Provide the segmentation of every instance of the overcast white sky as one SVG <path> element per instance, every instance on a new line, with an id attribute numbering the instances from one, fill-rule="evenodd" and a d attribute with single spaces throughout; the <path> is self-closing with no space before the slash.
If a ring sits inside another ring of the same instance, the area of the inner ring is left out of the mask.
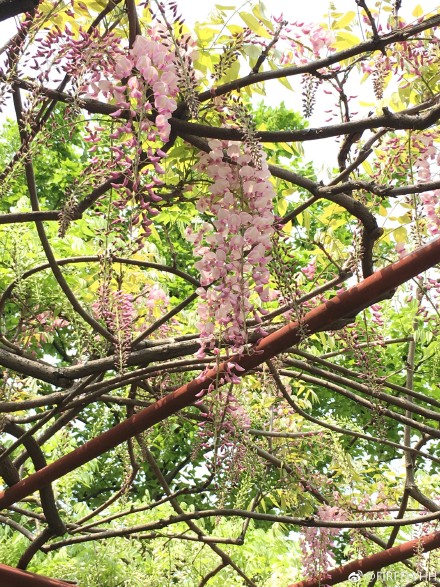
<path id="1" fill-rule="evenodd" d="M 266 5 L 267 13 L 277 16 L 282 13 L 288 21 L 307 20 L 314 21 L 319 20 L 327 10 L 330 3 L 328 0 L 309 0 L 300 3 L 294 0 L 267 0 L 262 3 Z M 214 9 L 216 4 L 236 6 L 245 8 L 249 2 L 245 1 L 241 2 L 236 0 L 177 0 L 184 17 L 188 24 L 198 21 L 203 21 L 210 12 Z M 420 4 L 426 14 L 432 12 L 440 12 L 439 0 L 402 0 L 402 7 L 399 12 L 409 20 L 415 5 Z M 9 37 L 11 32 L 15 30 L 13 18 L 0 23 L 0 47 Z M 357 9 L 355 0 L 332 0 L 339 13 Z M 366 3 L 373 6 L 382 2 L 375 0 L 371 0 Z"/>
<path id="2" fill-rule="evenodd" d="M 303 20 L 318 21 L 326 12 L 330 3 L 328 0 L 306 0 L 302 2 L 298 2 L 298 0 L 266 0 L 262 3 L 266 6 L 266 13 L 277 16 L 283 13 L 285 19 L 292 21 Z M 241 2 L 234 0 L 201 0 L 177 0 L 183 14 L 188 23 L 196 21 L 203 21 L 207 14 L 214 9 L 215 4 L 243 7 L 250 3 L 245 1 Z M 420 4 L 425 13 L 432 12 L 440 12 L 439 0 L 402 0 L 402 6 L 400 10 L 400 14 L 409 20 L 416 5 Z M 356 11 L 357 7 L 355 0 L 332 0 L 336 8 L 340 12 L 345 12 L 351 10 Z M 380 0 L 367 0 L 367 5 L 372 7 L 377 4 L 381 4 Z"/>

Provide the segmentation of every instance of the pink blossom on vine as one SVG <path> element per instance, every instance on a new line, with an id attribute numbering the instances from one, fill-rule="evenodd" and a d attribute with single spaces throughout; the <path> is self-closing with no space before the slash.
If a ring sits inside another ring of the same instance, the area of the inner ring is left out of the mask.
<path id="1" fill-rule="evenodd" d="M 157 116 L 155 120 L 158 131 L 159 137 L 164 142 L 168 140 L 170 134 L 171 128 L 171 127 L 166 116 L 162 114 L 161 114 Z"/>
<path id="2" fill-rule="evenodd" d="M 381 307 L 379 304 L 374 304 L 370 306 L 370 310 L 372 313 L 372 320 L 375 324 L 379 326 L 383 326 L 384 324 Z"/>
<path id="3" fill-rule="evenodd" d="M 315 23 L 306 23 L 297 21 L 288 24 L 279 37 L 285 42 L 282 47 L 281 60 L 281 64 L 284 65 L 294 62 L 298 65 L 308 63 L 314 59 L 322 57 L 329 53 L 335 51 L 334 43 L 335 39 L 334 32 Z"/>
<path id="4" fill-rule="evenodd" d="M 324 585 L 327 571 L 334 565 L 331 549 L 335 543 L 335 539 L 340 533 L 340 528 L 314 527 L 303 528 L 301 540 L 302 544 L 302 555 L 303 571 L 306 576 L 313 577 L 318 577 L 322 579 Z M 318 509 L 316 518 L 323 521 L 334 521 L 343 520 L 345 516 L 342 509 L 334 506 L 322 505 Z"/>
<path id="5" fill-rule="evenodd" d="M 36 321 L 45 326 L 46 326 L 47 330 L 51 331 L 55 328 L 63 328 L 69 325 L 69 321 L 61 318 L 54 318 L 52 311 L 45 311 L 35 316 Z"/>
<path id="6" fill-rule="evenodd" d="M 270 260 L 271 239 L 274 219 L 272 204 L 274 194 L 264 153 L 261 153 L 262 168 L 258 169 L 251 165 L 251 153 L 242 150 L 238 144 L 214 140 L 209 142 L 210 152 L 201 156 L 198 168 L 214 181 L 210 187 L 210 193 L 200 199 L 197 205 L 198 211 L 210 215 L 211 221 L 200 224 L 198 232 L 188 229 L 187 237 L 194 244 L 195 254 L 201 258 L 194 266 L 200 271 L 200 282 L 202 286 L 212 285 L 209 289 L 200 288 L 198 292 L 200 296 L 198 325 L 202 347 L 200 352 L 202 356 L 207 345 L 213 349 L 216 330 L 229 340 L 233 349 L 238 352 L 247 341 L 245 321 L 254 312 L 256 305 L 255 293 L 263 303 L 269 299 L 269 272 L 267 266 Z M 227 152 L 233 163 L 225 162 L 223 149 Z"/>
<path id="7" fill-rule="evenodd" d="M 228 429 L 236 431 L 239 433 L 250 428 L 251 422 L 248 414 L 244 408 L 239 402 L 237 398 L 232 393 L 228 393 L 227 396 L 225 412 L 227 416 L 224 421 L 224 426 Z M 233 368 L 236 369 L 237 365 L 233 364 Z"/>
<path id="8" fill-rule="evenodd" d="M 316 271 L 316 261 L 312 260 L 307 266 L 301 269 L 302 273 L 310 280 L 314 278 Z"/>
<path id="9" fill-rule="evenodd" d="M 420 153 L 415 163 L 415 166 L 420 182 L 430 182 L 433 178 L 434 174 L 437 174 L 440 157 L 435 142 L 439 136 L 438 131 L 425 131 L 417 135 L 417 146 Z M 426 220 L 427 230 L 430 235 L 436 236 L 440 231 L 440 203 L 439 198 L 440 194 L 440 190 L 422 193 L 420 198 Z"/>
<path id="10" fill-rule="evenodd" d="M 426 217 L 427 223 L 428 232 L 432 235 L 437 235 L 440 231 L 440 203 L 439 198 L 440 194 L 440 190 L 436 190 L 432 192 L 427 192 L 421 196 L 421 199 Z"/>
<path id="11" fill-rule="evenodd" d="M 147 328 L 168 311 L 170 300 L 169 296 L 160 283 L 153 283 L 144 287 L 141 294 L 136 298 L 136 306 L 138 310 L 139 321 L 137 325 L 137 330 L 139 334 Z M 162 337 L 166 337 L 170 335 L 176 324 L 175 319 L 171 319 L 157 329 L 153 336 Z"/>
<path id="12" fill-rule="evenodd" d="M 114 70 L 115 78 L 119 80 L 124 78 L 130 75 L 132 70 L 133 64 L 131 60 L 127 56 L 123 55 L 117 55 L 114 60 Z"/>
<path id="13" fill-rule="evenodd" d="M 312 49 L 316 57 L 320 55 L 322 49 L 333 50 L 332 45 L 334 42 L 334 35 L 332 31 L 325 29 L 318 25 L 313 25 L 309 31 L 306 31 L 305 27 L 302 28 L 302 32 L 308 36 L 310 41 L 312 45 Z"/>
<path id="14" fill-rule="evenodd" d="M 66 29 L 54 35 L 50 32 L 42 43 L 45 48 L 40 57 L 55 55 L 54 63 L 66 62 L 66 72 L 74 78 L 78 97 L 84 96 L 110 102 L 117 110 L 110 115 L 116 120 L 110 137 L 113 141 L 107 159 L 106 173 L 114 174 L 113 188 L 118 192 L 120 201 L 115 203 L 114 210 L 127 210 L 129 214 L 116 216 L 121 230 L 124 223 L 132 230 L 138 224 L 143 230 L 134 229 L 138 246 L 142 246 L 142 239 L 150 233 L 151 218 L 156 213 L 153 203 L 160 200 L 156 189 L 163 184 L 159 178 L 165 172 L 159 161 L 167 155 L 161 148 L 169 139 L 171 129 L 169 120 L 177 106 L 176 98 L 180 88 L 182 76 L 179 68 L 182 64 L 177 58 L 176 51 L 178 44 L 170 38 L 164 25 L 157 24 L 146 29 L 145 36 L 139 35 L 130 49 L 123 40 L 111 32 L 102 36 L 95 29 L 90 33 L 80 31 L 77 39 Z M 89 154 L 95 153 L 99 148 L 102 132 L 90 122 L 86 139 L 90 144 Z M 190 57 L 195 44 L 186 36 L 181 50 Z M 148 140 L 150 145 L 146 159 L 143 147 Z M 98 179 L 102 171 L 97 169 L 95 174 Z M 123 114 L 128 119 L 118 121 Z M 144 164 L 151 161 L 151 166 Z"/>

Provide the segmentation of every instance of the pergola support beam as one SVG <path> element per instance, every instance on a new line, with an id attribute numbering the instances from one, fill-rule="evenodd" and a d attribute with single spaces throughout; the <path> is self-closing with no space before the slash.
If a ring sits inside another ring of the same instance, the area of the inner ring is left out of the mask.
<path id="1" fill-rule="evenodd" d="M 380 578 L 379 573 L 381 569 L 393 564 L 404 561 L 422 552 L 428 552 L 440 547 L 440 531 L 435 533 L 413 540 L 385 550 L 336 568 L 330 571 L 320 578 L 313 578 L 291 584 L 287 587 L 320 587 L 323 585 L 334 585 L 346 580 L 351 576 L 353 584 L 359 581 L 362 576 L 367 573 L 373 571 L 376 573 L 376 578 Z M 381 575 L 383 581 L 390 585 L 397 585 L 409 583 L 409 579 L 398 580 L 397 573 L 384 571 Z M 421 572 L 420 579 L 422 583 L 424 578 L 429 579 L 429 574 L 425 578 Z M 412 571 L 406 570 L 404 574 L 407 576 Z M 414 572 L 414 581 L 418 578 L 416 572 Z"/>
<path id="2" fill-rule="evenodd" d="M 383 297 L 389 292 L 440 262 L 440 237 L 436 240 L 420 248 L 396 262 L 376 272 L 363 281 L 315 308 L 305 315 L 301 322 L 292 322 L 263 338 L 253 347 L 251 353 L 232 357 L 229 361 L 207 371 L 204 375 L 193 380 L 117 425 L 0 493 L 0 508 L 6 508 L 131 438 L 192 404 L 212 386 L 225 377 L 228 371 L 240 376 L 296 344 L 306 336 L 330 328 L 337 321 L 354 315 Z"/>
<path id="3" fill-rule="evenodd" d="M 28 572 L 12 567 L 6 565 L 0 564 L 0 585 L 7 587 L 72 587 L 73 583 L 63 581 Z"/>

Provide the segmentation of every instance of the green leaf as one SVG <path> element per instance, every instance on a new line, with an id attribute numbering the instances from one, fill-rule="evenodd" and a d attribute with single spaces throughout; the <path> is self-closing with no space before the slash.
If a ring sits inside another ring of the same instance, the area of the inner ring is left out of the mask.
<path id="1" fill-rule="evenodd" d="M 369 176 L 373 176 L 373 170 L 371 165 L 369 161 L 368 162 L 367 160 L 362 163 L 363 170 L 364 169 Z"/>
<path id="2" fill-rule="evenodd" d="M 253 13 L 257 18 L 259 20 L 270 30 L 272 31 L 274 30 L 273 23 L 270 19 L 266 18 L 264 14 L 263 15 L 262 5 L 257 4 L 253 7 L 252 11 Z"/>
<path id="3" fill-rule="evenodd" d="M 195 29 L 196 34 L 198 38 L 202 43 L 202 44 L 206 44 L 213 40 L 214 38 L 218 33 L 216 29 L 196 24 Z"/>
<path id="4" fill-rule="evenodd" d="M 348 11 L 348 12 L 344 14 L 341 18 L 336 21 L 333 28 L 344 28 L 352 22 L 356 16 L 356 13 L 353 11 Z"/>
<path id="5" fill-rule="evenodd" d="M 339 32 L 336 36 L 336 40 L 335 47 L 338 51 L 350 48 L 359 44 L 361 40 L 357 36 L 347 31 Z"/>
<path id="6" fill-rule="evenodd" d="M 286 212 L 288 207 L 288 203 L 286 198 L 281 197 L 281 198 L 278 199 L 277 206 L 279 215 L 282 217 L 284 216 Z"/>
<path id="7" fill-rule="evenodd" d="M 287 78 L 283 77 L 279 78 L 278 79 L 279 83 L 280 83 L 289 90 L 292 91 L 293 91 L 293 89 Z"/>
<path id="8" fill-rule="evenodd" d="M 260 36 L 270 39 L 272 38 L 271 34 L 266 30 L 255 16 L 249 13 L 243 12 L 239 12 L 240 16 L 247 26 L 254 32 Z"/>
<path id="9" fill-rule="evenodd" d="M 393 236 L 394 240 L 398 243 L 406 243 L 408 239 L 407 230 L 404 226 L 399 227 L 393 231 Z"/>

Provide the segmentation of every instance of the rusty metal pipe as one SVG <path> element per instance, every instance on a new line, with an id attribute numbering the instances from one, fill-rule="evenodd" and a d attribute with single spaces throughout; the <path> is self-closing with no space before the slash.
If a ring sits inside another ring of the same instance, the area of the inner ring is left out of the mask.
<path id="1" fill-rule="evenodd" d="M 124 421 L 0 493 L 0 508 L 6 508 L 127 440 L 193 403 L 213 385 L 221 384 L 228 370 L 240 376 L 299 342 L 305 335 L 309 335 L 329 327 L 337 320 L 349 316 L 372 304 L 380 297 L 440 262 L 440 237 L 434 241 L 422 247 L 393 264 L 377 271 L 372 275 L 358 284 L 307 313 L 300 324 L 292 322 L 260 340 L 252 349 L 252 353 L 232 357 L 229 361 L 209 370 L 201 377 L 195 379 Z M 240 367 L 235 370 L 234 363 Z"/>
<path id="2" fill-rule="evenodd" d="M 319 587 L 323 585 L 334 585 L 348 579 L 351 574 L 353 583 L 358 582 L 364 573 L 373 571 L 377 572 L 384 567 L 388 566 L 395 563 L 404 561 L 414 556 L 420 552 L 428 552 L 440 547 L 440 532 L 434 533 L 399 545 L 374 554 L 328 571 L 322 579 L 314 578 L 290 584 L 288 587 Z M 402 583 L 396 582 L 398 573 L 384 571 L 382 574 L 382 579 L 386 584 L 393 585 L 407 583 L 408 581 L 402 580 Z M 406 570 L 404 574 L 411 573 L 411 571 Z M 418 574 L 414 571 L 415 579 Z M 423 572 L 421 577 L 423 580 Z"/>
<path id="3" fill-rule="evenodd" d="M 6 565 L 0 564 L 0 585 L 7 587 L 72 587 L 72 583 L 68 583 L 63 581 L 23 571 Z"/>

